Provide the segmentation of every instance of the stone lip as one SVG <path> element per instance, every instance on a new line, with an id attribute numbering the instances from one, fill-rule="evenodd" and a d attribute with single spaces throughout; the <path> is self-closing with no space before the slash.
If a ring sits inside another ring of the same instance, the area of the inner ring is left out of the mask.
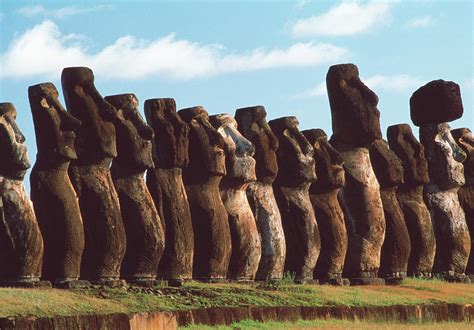
<path id="1" fill-rule="evenodd" d="M 436 123 L 450 122 L 462 117 L 463 113 L 463 108 L 459 84 L 451 81 L 445 81 L 440 79 L 432 81 L 421 87 L 413 93 L 410 99 L 410 113 L 413 123 L 417 126 Z"/>
<path id="2" fill-rule="evenodd" d="M 362 321 L 395 322 L 402 324 L 418 322 L 472 322 L 474 318 L 474 306 L 470 304 L 465 305 L 443 303 L 439 304 L 403 305 L 377 306 L 329 306 L 311 307 L 295 306 L 273 307 L 258 307 L 254 306 L 240 307 L 226 307 L 204 308 L 171 312 L 119 313 L 96 315 L 78 315 L 45 317 L 41 318 L 27 317 L 10 317 L 0 318 L 0 329 L 47 329 L 86 328 L 103 329 L 107 328 L 116 329 L 174 329 L 178 327 L 196 324 L 213 326 L 222 325 L 227 325 L 247 319 L 251 319 L 262 322 L 278 321 L 283 322 L 294 322 L 298 320 L 326 320 L 335 319 L 351 321 Z"/>

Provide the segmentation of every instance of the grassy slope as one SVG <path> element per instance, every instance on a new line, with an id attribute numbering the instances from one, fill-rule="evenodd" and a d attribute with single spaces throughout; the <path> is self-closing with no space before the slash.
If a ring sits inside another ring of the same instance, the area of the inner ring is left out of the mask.
<path id="1" fill-rule="evenodd" d="M 360 306 L 375 305 L 412 304 L 446 302 L 465 304 L 474 303 L 474 284 L 450 284 L 437 280 L 424 280 L 408 279 L 400 286 L 334 287 L 329 286 L 281 284 L 274 286 L 259 285 L 217 284 L 207 284 L 191 282 L 180 288 L 126 289 L 127 288 L 105 289 L 96 288 L 87 290 L 26 289 L 0 288 L 0 317 L 15 316 L 47 316 L 98 313 L 102 314 L 118 312 L 158 311 L 163 310 L 167 311 L 205 307 L 232 306 L 310 306 L 339 305 Z"/>

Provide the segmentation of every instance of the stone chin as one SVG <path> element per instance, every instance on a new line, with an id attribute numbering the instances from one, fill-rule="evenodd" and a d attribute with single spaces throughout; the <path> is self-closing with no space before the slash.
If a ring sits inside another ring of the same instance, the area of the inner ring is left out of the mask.
<path id="1" fill-rule="evenodd" d="M 336 188 L 340 188 L 344 186 L 345 184 L 345 172 L 343 166 L 337 165 L 331 165 L 330 170 L 330 174 L 331 174 L 329 179 L 331 184 Z"/>
<path id="2" fill-rule="evenodd" d="M 256 174 L 255 170 L 256 162 L 252 157 L 248 156 L 242 157 L 235 157 L 232 163 L 231 169 L 228 172 L 228 177 L 231 178 L 240 180 L 243 182 L 251 182 L 256 180 Z"/>
<path id="3" fill-rule="evenodd" d="M 315 161 L 313 157 L 311 156 L 301 156 L 300 158 L 299 169 L 299 173 L 298 177 L 300 178 L 302 183 L 308 182 L 312 182 L 316 181 L 317 178 L 315 166 Z"/>

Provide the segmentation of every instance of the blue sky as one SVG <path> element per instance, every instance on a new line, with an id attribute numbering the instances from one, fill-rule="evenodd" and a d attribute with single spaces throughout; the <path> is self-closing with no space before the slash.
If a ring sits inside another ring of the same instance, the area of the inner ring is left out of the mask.
<path id="1" fill-rule="evenodd" d="M 202 104 L 210 114 L 234 113 L 236 108 L 260 104 L 266 107 L 269 119 L 291 115 L 298 116 L 301 129 L 322 128 L 331 135 L 331 115 L 325 89 L 325 75 L 331 64 L 351 62 L 358 66 L 363 81 L 378 94 L 383 134 L 389 125 L 406 122 L 411 124 L 409 113 L 409 97 L 417 88 L 434 79 L 452 80 L 460 84 L 464 107 L 464 118 L 451 123 L 452 127 L 474 127 L 473 106 L 473 3 L 469 1 L 301 1 L 175 1 L 24 1 L 0 0 L 0 101 L 14 102 L 18 111 L 18 123 L 26 135 L 30 158 L 34 164 L 36 149 L 34 131 L 27 95 L 27 86 L 48 81 L 53 82 L 61 92 L 60 74 L 63 67 L 84 65 L 93 68 L 96 78 L 96 86 L 103 95 L 132 92 L 138 96 L 142 108 L 145 99 L 159 97 L 174 97 L 179 108 Z"/>

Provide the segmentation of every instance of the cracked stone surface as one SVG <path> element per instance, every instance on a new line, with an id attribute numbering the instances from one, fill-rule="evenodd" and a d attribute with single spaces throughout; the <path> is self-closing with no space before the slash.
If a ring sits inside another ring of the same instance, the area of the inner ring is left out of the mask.
<path id="1" fill-rule="evenodd" d="M 388 127 L 387 132 L 388 144 L 402 162 L 404 177 L 403 183 L 398 186 L 397 197 L 404 216 L 405 222 L 410 236 L 411 246 L 410 256 L 408 262 L 408 274 L 411 275 L 430 277 L 433 267 L 436 248 L 436 241 L 431 216 L 423 198 L 423 194 L 424 186 L 429 182 L 428 167 L 423 145 L 414 137 L 411 127 L 407 124 L 399 124 Z"/>
<path id="2" fill-rule="evenodd" d="M 55 282 L 64 282 L 77 281 L 80 276 L 80 270 L 81 260 L 84 248 L 84 229 L 77 196 L 68 175 L 69 163 L 77 158 L 74 142 L 76 136 L 74 132 L 82 123 L 66 111 L 58 100 L 59 95 L 55 86 L 51 83 L 44 83 L 28 87 L 28 92 L 35 130 L 38 152 L 35 164 L 30 175 L 31 197 L 39 225 L 43 236 L 45 253 L 43 263 L 42 278 Z"/>
<path id="3" fill-rule="evenodd" d="M 120 278 L 120 268 L 126 249 L 126 236 L 120 209 L 119 199 L 112 180 L 110 169 L 111 162 L 117 156 L 116 135 L 114 123 L 118 118 L 117 111 L 111 104 L 104 100 L 94 85 L 94 76 L 91 69 L 84 67 L 70 67 L 63 70 L 61 78 L 63 92 L 68 112 L 83 123 L 76 131 L 75 147 L 78 159 L 71 162 L 69 170 L 69 175 L 79 199 L 79 204 L 84 225 L 85 243 L 81 266 L 81 277 L 88 280 L 99 281 L 114 281 Z"/>
<path id="4" fill-rule="evenodd" d="M 256 181 L 251 181 L 247 189 L 247 197 L 254 214 L 261 241 L 261 256 L 256 277 L 259 280 L 277 280 L 283 277 L 286 252 L 286 246 L 284 233 L 282 225 L 281 215 L 276 201 L 272 185 L 278 172 L 278 166 L 276 154 L 278 147 L 278 141 L 269 126 L 266 120 L 266 112 L 264 106 L 255 106 L 237 109 L 235 115 L 240 133 L 254 145 L 255 149 L 254 157 L 256 161 Z"/>
<path id="5" fill-rule="evenodd" d="M 115 121 L 117 148 L 117 157 L 112 161 L 111 171 L 113 182 L 119 197 L 121 212 L 127 240 L 127 247 L 121 268 L 121 277 L 132 282 L 152 281 L 156 278 L 158 265 L 165 246 L 165 237 L 163 225 L 150 193 L 145 183 L 144 176 L 145 171 L 153 167 L 152 150 L 153 129 L 146 124 L 139 113 L 138 100 L 134 94 L 120 94 L 106 97 L 104 99 L 116 108 L 119 119 Z"/>
<path id="6" fill-rule="evenodd" d="M 165 229 L 166 242 L 165 249 L 158 268 L 159 277 L 169 280 L 175 280 L 180 281 L 192 279 L 194 250 L 194 236 L 190 208 L 182 177 L 182 168 L 187 166 L 189 162 L 188 153 L 189 140 L 188 142 L 189 126 L 177 115 L 175 99 L 170 98 L 161 98 L 145 100 L 145 114 L 148 124 L 155 130 L 155 136 L 153 140 L 153 157 L 155 168 L 147 170 L 147 185 L 158 209 Z"/>

